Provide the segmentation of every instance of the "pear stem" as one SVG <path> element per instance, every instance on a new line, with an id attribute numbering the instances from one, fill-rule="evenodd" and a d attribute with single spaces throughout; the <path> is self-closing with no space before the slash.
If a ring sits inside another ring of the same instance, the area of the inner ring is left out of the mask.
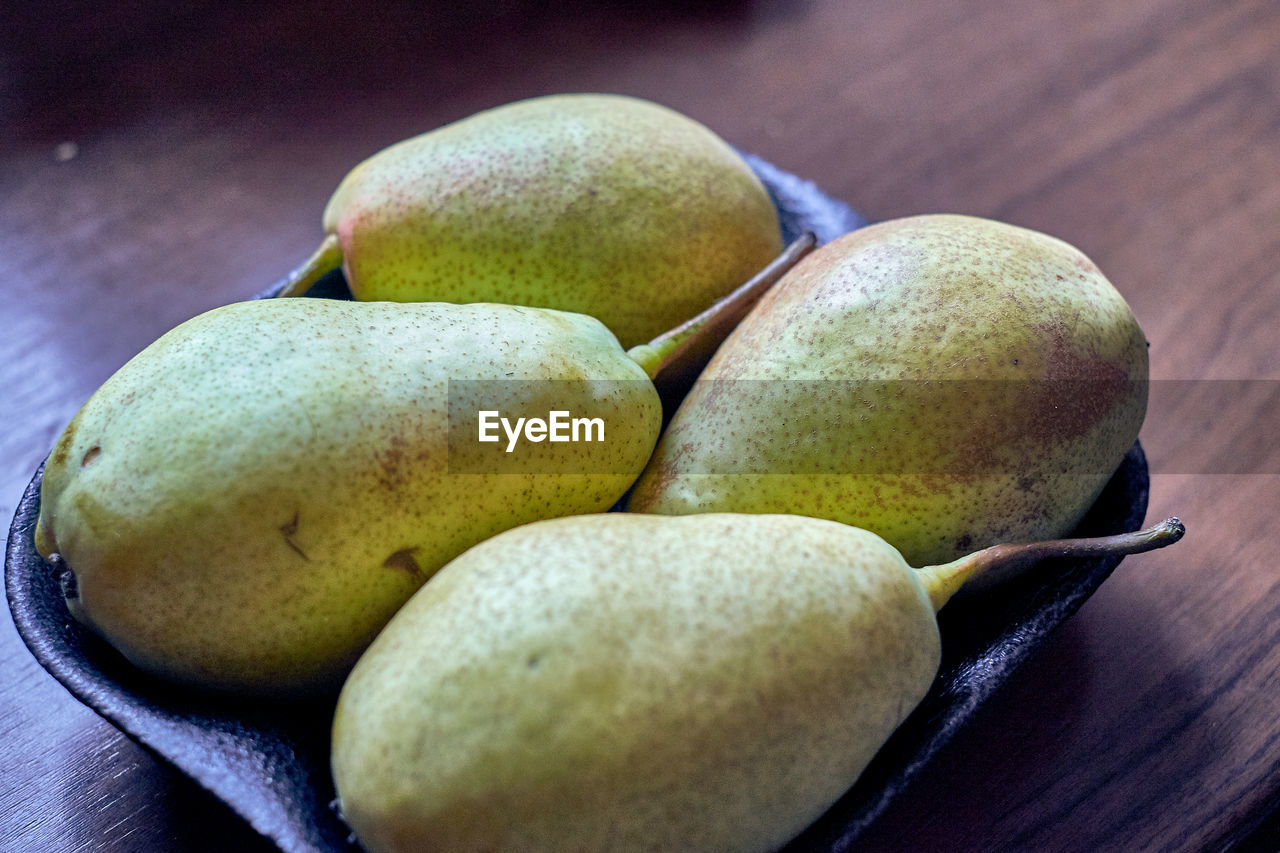
<path id="1" fill-rule="evenodd" d="M 642 367 L 651 379 L 658 379 L 658 374 L 700 369 L 729 334 L 772 286 L 817 244 L 813 233 L 805 233 L 787 246 L 782 253 L 749 280 L 699 314 L 648 342 L 630 349 L 627 354 Z"/>
<path id="2" fill-rule="evenodd" d="M 336 234 L 329 234 L 314 253 L 304 262 L 285 276 L 279 284 L 275 295 L 279 297 L 303 296 L 322 276 L 341 265 L 343 256 Z"/>
<path id="3" fill-rule="evenodd" d="M 1011 570 L 1046 558 L 1120 556 L 1135 554 L 1166 547 L 1182 539 L 1186 526 L 1176 517 L 1172 517 L 1145 530 L 1102 537 L 995 545 L 944 564 L 919 568 L 921 579 L 937 612 L 967 581 L 989 573 L 1007 573 Z"/>

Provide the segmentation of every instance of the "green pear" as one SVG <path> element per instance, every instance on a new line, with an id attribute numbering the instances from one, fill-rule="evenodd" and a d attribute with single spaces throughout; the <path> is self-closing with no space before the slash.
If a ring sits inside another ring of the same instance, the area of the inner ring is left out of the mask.
<path id="1" fill-rule="evenodd" d="M 777 848 L 817 818 L 853 784 L 877 750 L 931 687 L 941 658 L 936 612 L 965 581 L 1004 565 L 1052 556 L 1136 553 L 1169 544 L 1184 533 L 1176 518 L 1143 532 L 1102 539 L 999 546 L 944 565 L 913 571 L 894 548 L 872 533 L 829 521 L 789 515 L 706 514 L 681 518 L 614 513 L 537 522 L 500 534 L 453 560 L 396 615 L 354 668 L 339 697 L 333 726 L 332 768 L 342 816 L 370 853 L 401 851 L 765 851 Z"/>
<path id="2" fill-rule="evenodd" d="M 494 304 L 370 303 L 313 299 L 265 300 L 232 304 L 193 318 L 159 339 L 112 376 L 73 418 L 45 463 L 36 548 L 59 567 L 70 612 L 144 670 L 189 686 L 242 695 L 299 695 L 335 691 L 358 655 L 397 608 L 440 567 L 470 546 L 500 531 L 536 519 L 601 511 L 613 506 L 640 473 L 657 440 L 663 414 L 658 393 L 703 364 L 708 352 L 769 288 L 814 245 L 805 234 L 755 276 L 700 314 L 628 353 L 594 317 L 549 309 Z"/>
<path id="3" fill-rule="evenodd" d="M 668 108 L 639 99 L 615 95 L 577 94 L 535 98 L 495 108 L 390 146 L 357 166 L 340 184 L 323 213 L 325 239 L 317 253 L 288 277 L 282 294 L 299 295 L 325 273 L 341 264 L 353 295 L 359 300 L 490 302 L 539 306 L 584 313 L 599 318 L 626 347 L 638 345 L 704 309 L 764 266 L 783 248 L 776 209 L 763 185 L 743 159 L 710 129 Z"/>
<path id="4" fill-rule="evenodd" d="M 534 519 L 608 509 L 634 481 L 655 444 L 662 419 L 657 393 L 645 372 L 598 321 L 583 315 L 520 306 L 364 303 L 303 299 L 240 302 L 200 315 L 165 335 L 124 366 L 79 411 L 49 456 L 43 475 L 36 547 L 65 568 L 70 611 L 143 669 L 184 684 L 245 694 L 292 694 L 336 688 L 354 660 L 396 609 L 443 564 L 489 535 Z M 496 441 L 481 443 L 475 423 L 480 410 L 545 419 L 553 409 L 604 422 L 597 435 L 580 429 L 577 441 L 526 440 L 510 454 L 508 436 L 495 424 Z"/>
<path id="5" fill-rule="evenodd" d="M 1074 529 L 1137 438 L 1146 410 L 1147 345 L 1127 303 L 1090 260 L 1065 242 L 1025 229 L 972 216 L 930 215 L 890 221 L 853 232 L 811 253 L 766 294 L 720 347 L 683 401 L 630 498 L 630 510 L 666 514 L 709 512 L 792 513 L 827 518 L 872 530 L 891 542 L 914 565 L 942 562 L 994 542 L 1059 537 Z"/>

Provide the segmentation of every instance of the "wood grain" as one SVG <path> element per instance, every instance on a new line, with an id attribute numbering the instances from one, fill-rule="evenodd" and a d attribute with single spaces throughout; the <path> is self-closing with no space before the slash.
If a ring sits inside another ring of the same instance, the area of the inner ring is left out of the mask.
<path id="1" fill-rule="evenodd" d="M 319 2 L 224 4 L 198 0 L 182 4 L 56 2 L 13 14 L 0 53 L 0 266 L 5 331 L 0 337 L 0 513 L 8 519 L 34 469 L 82 401 L 124 361 L 170 327 L 207 308 L 256 293 L 301 260 L 320 238 L 319 211 L 340 177 L 360 159 L 403 137 L 519 97 L 563 91 L 617 91 L 656 99 L 702 120 L 730 141 L 818 184 L 874 219 L 941 210 L 992 216 L 1055 234 L 1085 249 L 1130 301 L 1151 343 L 1153 377 L 1187 384 L 1157 387 L 1142 436 L 1154 471 L 1149 517 L 1182 516 L 1190 533 L 1178 547 L 1129 560 L 974 721 L 865 840 L 869 849 L 1199 850 L 1241 842 L 1280 848 L 1280 580 L 1272 544 L 1280 495 L 1276 383 L 1280 373 L 1280 7 L 1266 0 L 1015 3 L 770 0 L 700 4 L 508 0 L 444 12 L 440 4 Z M 182 851 L 267 848 L 223 809 L 73 700 L 30 657 L 5 614 L 0 626 L 0 850 Z"/>

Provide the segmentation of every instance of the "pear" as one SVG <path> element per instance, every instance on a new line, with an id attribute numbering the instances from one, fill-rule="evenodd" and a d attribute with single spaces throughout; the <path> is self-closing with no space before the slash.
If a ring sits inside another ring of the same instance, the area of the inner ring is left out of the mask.
<path id="1" fill-rule="evenodd" d="M 891 542 L 914 565 L 942 562 L 994 542 L 1059 537 L 1074 529 L 1137 438 L 1146 411 L 1147 347 L 1141 329 L 1124 299 L 1085 255 L 1059 239 L 1011 225 L 964 215 L 927 215 L 886 222 L 855 231 L 816 250 L 793 268 L 754 308 L 721 346 L 684 399 L 629 500 L 632 511 L 668 514 L 711 512 L 793 513 L 835 520 L 872 530 Z"/>
<path id="2" fill-rule="evenodd" d="M 616 513 L 536 522 L 495 536 L 452 561 L 397 614 L 354 668 L 339 697 L 333 725 L 332 769 L 342 816 L 370 853 L 401 851 L 767 851 L 779 847 L 823 813 L 855 781 L 877 750 L 931 687 L 940 661 L 940 641 L 935 613 L 961 585 L 991 569 L 1050 556 L 1136 553 L 1176 542 L 1184 530 L 1176 518 L 1139 533 L 1099 539 L 998 546 L 943 565 L 913 571 L 894 548 L 872 533 L 830 521 L 790 515 L 706 514 L 681 518 Z"/>
<path id="3" fill-rule="evenodd" d="M 183 685 L 242 696 L 283 697 L 333 693 L 362 650 L 401 604 L 441 566 L 488 535 L 537 519 L 607 510 L 632 486 L 656 443 L 663 415 L 658 390 L 701 366 L 709 350 L 815 242 L 807 233 L 738 289 L 697 316 L 630 352 L 595 318 L 557 310 L 493 304 L 371 303 L 316 299 L 260 300 L 224 306 L 189 320 L 153 343 L 110 378 L 74 416 L 45 463 L 35 539 L 38 551 L 58 566 L 70 612 L 144 670 Z"/>
<path id="4" fill-rule="evenodd" d="M 475 543 L 504 529 L 535 519 L 608 509 L 634 481 L 657 440 L 662 411 L 652 381 L 599 322 L 584 315 L 507 305 L 397 304 L 300 299 L 238 302 L 197 316 L 166 334 L 121 368 L 84 405 L 61 436 L 44 467 L 36 540 L 38 551 L 61 566 L 70 611 L 140 668 L 180 684 L 244 696 L 293 696 L 336 690 L 355 659 L 391 615 L 437 569 Z M 500 426 L 497 441 L 480 443 L 476 423 L 479 411 L 546 419 L 552 410 L 603 421 L 601 441 L 524 442 L 512 452 Z"/>
<path id="5" fill-rule="evenodd" d="M 783 242 L 776 209 L 764 187 L 745 161 L 710 129 L 669 108 L 637 98 L 597 93 L 539 97 L 491 109 L 388 147 L 358 165 L 341 182 L 323 213 L 325 239 L 316 254 L 287 277 L 282 295 L 302 294 L 322 275 L 341 264 L 354 297 L 361 300 L 491 302 L 549 307 L 596 316 L 628 347 L 638 345 L 700 311 L 750 277 L 780 252 Z"/>

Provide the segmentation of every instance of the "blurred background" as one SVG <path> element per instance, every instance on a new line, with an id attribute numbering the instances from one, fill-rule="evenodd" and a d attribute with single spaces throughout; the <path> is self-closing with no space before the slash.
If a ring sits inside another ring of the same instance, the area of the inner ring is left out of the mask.
<path id="1" fill-rule="evenodd" d="M 1275 380 L 1280 379 L 1280 266 L 1280 8 L 1268 0 L 995 2 L 858 0 L 475 2 L 60 2 L 8 10 L 0 41 L 0 278 L 5 330 L 0 336 L 0 510 L 7 519 L 36 468 L 78 406 L 121 364 L 169 328 L 206 309 L 262 291 L 307 256 L 319 241 L 321 209 L 342 176 L 361 159 L 402 138 L 519 98 L 574 90 L 626 93 L 658 101 L 700 120 L 733 144 L 813 182 L 873 221 L 941 210 L 992 217 L 1051 233 L 1085 250 L 1130 302 L 1151 344 L 1152 377 L 1160 380 L 1251 380 L 1252 396 L 1233 392 L 1209 405 L 1174 395 L 1154 400 L 1143 435 L 1154 471 L 1149 519 L 1181 514 L 1192 532 L 1177 548 L 1127 562 L 985 710 L 867 840 L 872 849 L 1192 849 L 1274 839 L 1280 788 L 1279 593 L 1271 543 L 1280 495 Z M 0 617 L 0 754 L 7 765 L 0 791 L 0 850 L 265 850 L 229 815 L 72 699 L 24 650 L 6 614 Z"/>

